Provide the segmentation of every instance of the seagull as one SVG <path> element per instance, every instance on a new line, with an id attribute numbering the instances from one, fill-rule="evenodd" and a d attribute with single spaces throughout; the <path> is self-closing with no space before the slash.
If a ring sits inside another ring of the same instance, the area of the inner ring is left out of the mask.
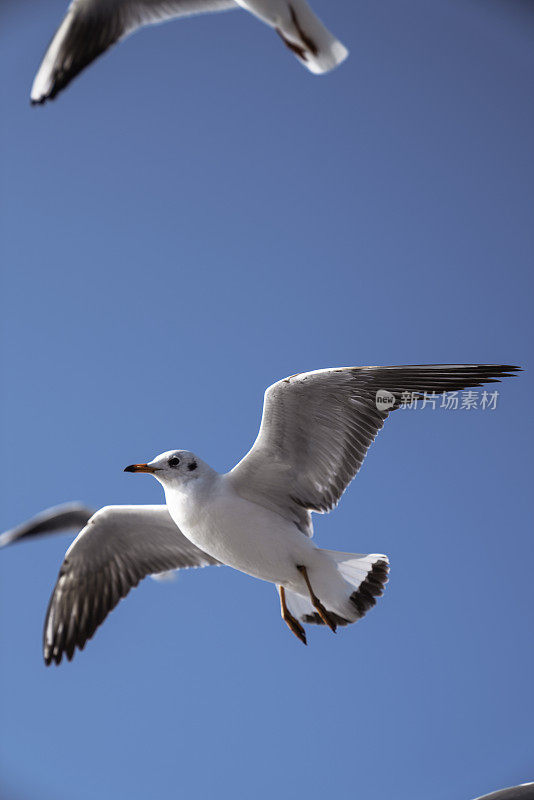
<path id="1" fill-rule="evenodd" d="M 183 568 L 223 564 L 277 586 L 282 618 L 301 643 L 308 643 L 303 624 L 325 625 L 332 631 L 361 619 L 376 603 L 388 580 L 389 563 L 386 555 L 349 553 L 319 548 L 313 541 L 312 512 L 325 513 L 333 509 L 362 465 L 368 449 L 390 413 L 402 405 L 406 393 L 416 396 L 462 390 L 512 376 L 519 368 L 507 365 L 423 365 L 331 368 L 297 374 L 277 382 L 266 390 L 259 434 L 247 455 L 227 474 L 219 474 L 190 450 L 170 450 L 147 462 L 126 466 L 125 472 L 152 474 L 163 487 L 167 504 L 147 506 L 109 506 L 98 510 L 68 549 L 46 614 L 43 644 L 45 664 L 60 663 L 64 653 L 70 661 L 77 647 L 81 650 L 120 599 L 149 574 Z"/>
<path id="2" fill-rule="evenodd" d="M 0 548 L 21 540 L 41 536 L 72 530 L 86 525 L 95 512 L 81 503 L 77 502 L 71 502 L 55 506 L 47 509 L 23 523 L 12 529 L 0 534 Z"/>
<path id="3" fill-rule="evenodd" d="M 31 92 L 31 104 L 42 104 L 56 96 L 80 72 L 110 47 L 138 29 L 147 25 L 185 16 L 241 8 L 246 10 L 275 30 L 285 44 L 305 67 L 315 74 L 326 73 L 344 61 L 348 54 L 347 49 L 329 32 L 304 0 L 73 0 L 69 6 L 66 15 L 51 42 L 35 78 Z"/>

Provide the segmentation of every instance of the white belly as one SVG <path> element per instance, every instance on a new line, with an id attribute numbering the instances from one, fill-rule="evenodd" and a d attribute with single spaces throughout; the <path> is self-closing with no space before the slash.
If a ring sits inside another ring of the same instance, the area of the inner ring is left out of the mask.
<path id="1" fill-rule="evenodd" d="M 216 491 L 210 491 L 208 495 L 182 494 L 167 491 L 167 503 L 171 516 L 181 530 L 195 545 L 223 563 L 257 578 L 283 585 L 289 585 L 301 581 L 296 565 L 309 564 L 318 552 L 312 541 L 298 530 L 296 526 L 274 512 L 243 499 L 228 488 L 222 478 Z"/>

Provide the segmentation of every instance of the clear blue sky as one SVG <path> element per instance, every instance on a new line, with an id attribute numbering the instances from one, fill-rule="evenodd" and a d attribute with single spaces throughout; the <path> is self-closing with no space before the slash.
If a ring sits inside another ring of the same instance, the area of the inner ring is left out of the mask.
<path id="1" fill-rule="evenodd" d="M 187 20 L 140 32 L 97 62 L 49 107 L 31 109 L 28 100 L 33 74 L 65 8 L 63 0 L 3 4 L 0 58 L 3 293 L 1 528 L 6 528 L 48 505 L 77 498 L 91 504 L 163 502 L 160 486 L 148 477 L 124 475 L 123 466 L 175 447 L 192 449 L 217 469 L 226 471 L 246 452 L 257 431 L 264 387 L 289 373 L 333 365 L 456 362 L 528 363 L 532 352 L 534 141 L 534 12 L 517 0 L 315 0 L 314 7 L 351 50 L 350 58 L 335 74 L 319 79 L 307 74 L 270 31 L 244 12 Z M 533 777 L 533 474 L 532 377 L 529 371 L 503 384 L 496 412 L 399 411 L 390 419 L 337 511 L 316 519 L 317 540 L 327 548 L 388 553 L 393 568 L 386 596 L 362 622 L 338 633 L 312 628 L 305 649 L 282 624 L 274 588 L 227 569 L 185 572 L 170 586 L 146 581 L 118 607 L 73 663 L 44 669 L 40 636 L 46 606 L 69 538 L 59 537 L 0 552 L 1 800 L 143 800 L 148 797 L 374 800 L 461 800 Z"/>

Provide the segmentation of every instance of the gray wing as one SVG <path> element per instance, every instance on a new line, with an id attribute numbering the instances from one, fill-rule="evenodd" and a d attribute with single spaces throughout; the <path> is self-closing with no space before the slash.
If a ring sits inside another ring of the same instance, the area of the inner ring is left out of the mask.
<path id="1" fill-rule="evenodd" d="M 184 16 L 224 10 L 238 7 L 234 0 L 73 0 L 47 51 L 33 83 L 31 94 L 31 104 L 41 104 L 54 97 L 82 70 L 114 44 L 142 26 Z"/>
<path id="2" fill-rule="evenodd" d="M 480 386 L 513 374 L 519 368 L 506 365 L 423 365 L 416 366 L 360 367 L 334 368 L 299 374 L 275 383 L 265 393 L 263 415 L 258 436 L 251 450 L 229 474 L 230 481 L 241 496 L 280 513 L 310 536 L 312 532 L 310 511 L 326 512 L 334 507 L 362 464 L 368 449 L 391 411 L 399 407 L 403 399 L 403 393 L 439 393 Z M 390 392 L 390 408 L 377 407 L 377 392 Z"/>
<path id="3" fill-rule="evenodd" d="M 49 508 L 33 517 L 24 523 L 0 535 L 0 548 L 19 540 L 39 536 L 58 533 L 68 530 L 84 527 L 95 512 L 80 503 L 71 502 Z"/>
<path id="4" fill-rule="evenodd" d="M 64 653 L 70 661 L 77 647 L 81 650 L 116 604 L 147 575 L 177 569 L 218 564 L 219 562 L 196 547 L 182 534 L 171 518 L 166 506 L 106 506 L 95 514 L 68 549 L 49 603 L 44 627 L 43 650 L 45 664 L 60 663 Z"/>

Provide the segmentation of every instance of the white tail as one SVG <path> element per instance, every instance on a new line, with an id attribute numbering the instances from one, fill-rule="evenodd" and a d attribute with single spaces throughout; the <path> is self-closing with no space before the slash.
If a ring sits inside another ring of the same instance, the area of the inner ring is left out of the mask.
<path id="1" fill-rule="evenodd" d="M 319 599 L 334 616 L 336 624 L 341 625 L 350 624 L 362 618 L 376 603 L 376 598 L 382 595 L 388 579 L 389 563 L 387 556 L 380 554 L 359 554 L 322 550 L 336 565 L 338 574 L 344 580 L 330 581 L 328 586 L 322 585 Z M 298 619 L 306 623 L 324 624 L 322 619 L 313 607 L 309 598 L 288 590 L 286 590 L 286 599 L 289 610 Z"/>

